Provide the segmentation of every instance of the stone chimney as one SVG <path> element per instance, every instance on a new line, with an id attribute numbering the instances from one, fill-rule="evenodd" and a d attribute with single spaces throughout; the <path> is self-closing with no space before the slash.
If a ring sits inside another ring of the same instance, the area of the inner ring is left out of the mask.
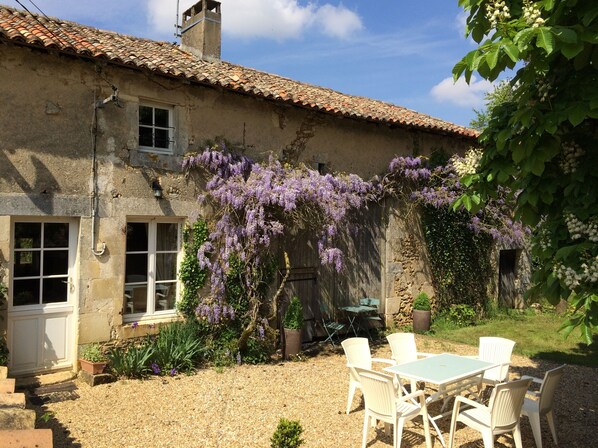
<path id="1" fill-rule="evenodd" d="M 219 1 L 211 0 L 201 0 L 184 12 L 182 16 L 181 43 L 181 48 L 203 59 L 210 60 L 219 60 L 221 55 L 221 5 Z"/>

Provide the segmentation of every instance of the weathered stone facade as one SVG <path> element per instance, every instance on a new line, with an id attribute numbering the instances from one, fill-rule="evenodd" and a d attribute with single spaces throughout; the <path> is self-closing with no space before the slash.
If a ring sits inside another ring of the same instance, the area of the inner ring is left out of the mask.
<path id="1" fill-rule="evenodd" d="M 0 46 L 0 96 L 3 100 L 0 112 L 0 260 L 10 286 L 15 221 L 61 220 L 76 223 L 76 261 L 68 284 L 73 301 L 73 330 L 68 348 L 74 369 L 77 345 L 143 334 L 143 326 L 176 319 L 175 312 L 140 318 L 141 325 L 134 333 L 130 321 L 123 317 L 123 292 L 125 285 L 125 254 L 127 223 L 132 219 L 184 222 L 203 212 L 196 199 L 202 188 L 202 180 L 184 175 L 180 166 L 184 153 L 202 150 L 205 142 L 222 136 L 238 150 L 259 161 L 269 156 L 325 166 L 327 170 L 355 173 L 365 178 L 384 173 L 394 155 L 430 154 L 434 149 L 461 153 L 471 145 L 471 139 L 455 135 L 351 118 L 344 118 L 209 86 L 156 75 L 145 71 L 7 42 Z M 412 295 L 423 289 L 432 294 L 423 241 L 417 215 L 403 208 L 386 205 L 384 235 L 376 242 L 383 267 L 379 278 L 369 279 L 367 291 L 359 285 L 359 276 L 343 278 L 350 293 L 381 296 L 387 319 L 407 312 Z M 146 103 L 163 105 L 172 109 L 174 142 L 171 155 L 140 151 L 139 144 L 139 105 Z M 156 200 L 152 186 L 157 181 L 164 196 Z M 13 308 L 9 308 L 1 325 L 10 325 Z M 112 86 L 119 88 L 114 98 Z"/>

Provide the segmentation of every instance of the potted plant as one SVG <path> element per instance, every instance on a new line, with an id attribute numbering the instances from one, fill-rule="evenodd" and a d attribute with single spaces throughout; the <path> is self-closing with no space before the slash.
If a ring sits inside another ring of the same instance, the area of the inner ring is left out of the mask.
<path id="1" fill-rule="evenodd" d="M 301 330 L 303 326 L 303 310 L 301 302 L 299 298 L 295 296 L 291 300 L 284 316 L 283 323 L 285 339 L 285 357 L 296 355 L 301 351 Z"/>
<path id="2" fill-rule="evenodd" d="M 424 292 L 420 292 L 416 297 L 413 303 L 413 331 L 416 333 L 422 333 L 426 332 L 430 330 L 431 318 L 431 305 L 429 296 Z"/>
<path id="3" fill-rule="evenodd" d="M 82 370 L 93 375 L 103 373 L 107 363 L 107 359 L 99 344 L 95 343 L 86 345 L 82 350 L 79 361 Z"/>

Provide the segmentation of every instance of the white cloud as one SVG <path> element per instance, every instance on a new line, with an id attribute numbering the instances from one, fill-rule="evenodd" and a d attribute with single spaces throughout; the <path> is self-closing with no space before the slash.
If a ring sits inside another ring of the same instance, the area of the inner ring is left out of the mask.
<path id="1" fill-rule="evenodd" d="M 221 0 L 222 22 L 222 31 L 232 36 L 247 38 L 259 37 L 280 40 L 298 37 L 315 29 L 326 35 L 343 39 L 347 38 L 363 28 L 361 18 L 354 12 L 341 5 L 337 6 L 327 3 L 321 6 L 310 3 L 304 6 L 300 5 L 298 0 Z M 172 31 L 176 12 L 176 1 L 168 2 L 162 0 L 147 0 L 149 24 L 162 34 Z M 179 14 L 195 3 L 198 0 L 181 0 Z"/>
<path id="2" fill-rule="evenodd" d="M 463 77 L 454 82 L 452 77 L 446 78 L 432 88 L 430 93 L 436 101 L 450 103 L 465 107 L 480 107 L 484 102 L 484 95 L 493 88 L 493 84 L 486 80 L 478 80 L 473 75 L 468 85 Z"/>
<path id="3" fill-rule="evenodd" d="M 355 13 L 345 8 L 341 5 L 337 7 L 328 4 L 319 8 L 316 12 L 316 22 L 322 26 L 325 34 L 343 39 L 347 38 L 357 31 L 363 29 L 363 25 L 359 16 Z"/>

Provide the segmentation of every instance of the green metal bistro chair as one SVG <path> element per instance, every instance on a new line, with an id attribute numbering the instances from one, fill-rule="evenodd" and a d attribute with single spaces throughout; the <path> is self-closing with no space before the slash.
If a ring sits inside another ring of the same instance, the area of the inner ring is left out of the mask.
<path id="1" fill-rule="evenodd" d="M 368 333 L 370 340 L 372 340 L 370 324 L 384 326 L 382 318 L 379 313 L 380 299 L 374 298 L 361 298 L 359 301 L 360 306 L 367 306 L 375 308 L 375 312 L 374 309 L 371 314 L 366 315 L 360 318 L 360 325 L 365 323 L 367 325 L 365 329 Z"/>
<path id="2" fill-rule="evenodd" d="M 334 346 L 334 339 L 338 333 L 343 331 L 346 327 L 346 324 L 338 322 L 331 316 L 328 309 L 324 303 L 320 303 L 321 320 L 322 326 L 326 332 L 327 338 L 323 341 L 324 343 L 329 342 Z"/>

